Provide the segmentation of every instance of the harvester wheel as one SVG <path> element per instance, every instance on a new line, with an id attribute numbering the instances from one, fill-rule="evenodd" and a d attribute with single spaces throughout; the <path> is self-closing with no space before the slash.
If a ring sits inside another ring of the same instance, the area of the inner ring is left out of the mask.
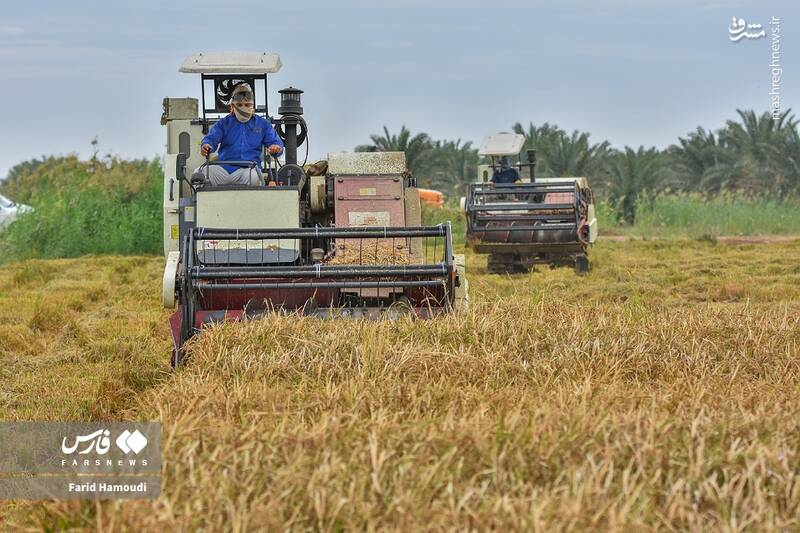
<path id="1" fill-rule="evenodd" d="M 309 298 L 303 305 L 300 311 L 300 316 L 310 316 L 314 315 L 318 308 L 318 306 L 314 298 Z"/>
<path id="2" fill-rule="evenodd" d="M 489 273 L 498 274 L 505 274 L 526 273 L 530 272 L 533 262 L 532 258 L 515 254 L 489 254 L 487 266 Z"/>
<path id="3" fill-rule="evenodd" d="M 173 348 L 170 360 L 171 370 L 175 370 L 182 365 L 184 357 L 183 348 L 177 349 Z"/>
<path id="4" fill-rule="evenodd" d="M 402 296 L 396 300 L 389 305 L 387 310 L 389 313 L 392 319 L 400 318 L 398 317 L 408 315 L 413 315 L 413 307 L 409 299 L 405 296 Z"/>
<path id="5" fill-rule="evenodd" d="M 575 261 L 575 270 L 576 274 L 581 275 L 587 275 L 590 269 L 590 265 L 589 260 L 586 254 L 577 254 Z"/>
<path id="6" fill-rule="evenodd" d="M 170 358 L 172 368 L 175 369 L 183 364 L 186 357 L 185 344 L 193 334 L 194 322 L 194 306 L 191 298 L 187 297 L 188 290 L 184 289 L 181 293 L 181 320 L 179 332 L 178 346 L 172 350 L 171 360 Z"/>
<path id="7" fill-rule="evenodd" d="M 173 371 L 183 364 L 186 356 L 185 347 L 184 347 L 190 336 L 190 328 L 188 320 L 186 318 L 186 312 L 183 313 L 179 335 L 179 344 L 177 348 L 173 348 L 170 361 Z"/>

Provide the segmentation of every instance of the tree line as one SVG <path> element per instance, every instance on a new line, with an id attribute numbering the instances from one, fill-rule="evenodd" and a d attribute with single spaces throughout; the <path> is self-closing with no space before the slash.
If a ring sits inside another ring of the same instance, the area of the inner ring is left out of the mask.
<path id="1" fill-rule="evenodd" d="M 637 202 L 640 198 L 667 192 L 692 192 L 710 197 L 729 192 L 777 198 L 800 194 L 800 140 L 798 122 L 789 109 L 774 120 L 770 113 L 757 114 L 753 111 L 737 110 L 738 117 L 715 131 L 698 128 L 663 150 L 641 146 L 616 149 L 607 141 L 592 142 L 589 133 L 576 130 L 570 133 L 554 124 L 514 124 L 512 130 L 525 136 L 524 150 L 537 149 L 537 176 L 587 176 L 597 197 L 608 202 L 620 220 L 631 224 L 635 222 Z M 141 189 L 143 176 L 149 176 L 149 160 L 126 161 L 109 154 L 102 158 L 98 157 L 96 141 L 92 142 L 96 152 L 84 165 L 76 156 L 44 157 L 20 163 L 10 170 L 6 180 L 0 182 L 0 189 L 15 201 L 27 202 L 40 190 L 59 191 L 62 187 L 93 184 L 103 189 L 113 184 L 134 195 Z M 355 151 L 405 151 L 408 166 L 421 187 L 438 189 L 453 197 L 463 196 L 467 184 L 477 180 L 477 167 L 482 161 L 472 141 L 435 140 L 425 133 L 412 134 L 404 125 L 397 134 L 384 127 L 382 134 L 370 135 L 370 143 L 357 146 Z"/>
<path id="2" fill-rule="evenodd" d="M 511 130 L 525 136 L 524 150 L 537 149 L 537 176 L 587 176 L 598 197 L 608 201 L 620 219 L 631 224 L 635 222 L 637 200 L 643 195 L 670 192 L 689 192 L 712 196 L 727 192 L 784 197 L 800 193 L 800 139 L 797 120 L 788 109 L 775 120 L 768 111 L 760 115 L 751 110 L 737 110 L 738 120 L 727 120 L 724 126 L 715 131 L 698 128 L 663 150 L 644 146 L 615 149 L 608 141 L 592 142 L 589 133 L 576 130 L 570 133 L 554 124 L 514 124 Z M 408 166 L 421 187 L 434 188 L 455 196 L 463 195 L 466 185 L 477 180 L 477 166 L 482 161 L 471 141 L 434 140 L 426 133 L 412 134 L 404 125 L 398 133 L 391 133 L 385 126 L 382 134 L 370 135 L 370 143 L 357 146 L 355 151 L 405 151 Z"/>

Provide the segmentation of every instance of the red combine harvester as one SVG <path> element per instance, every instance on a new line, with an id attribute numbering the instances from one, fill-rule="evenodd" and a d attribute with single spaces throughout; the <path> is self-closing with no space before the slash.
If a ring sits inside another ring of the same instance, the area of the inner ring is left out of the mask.
<path id="1" fill-rule="evenodd" d="M 167 128 L 164 205 L 166 265 L 163 288 L 164 306 L 178 308 L 169 320 L 174 342 L 172 367 L 183 363 L 185 342 L 208 322 L 256 317 L 271 312 L 329 317 L 375 318 L 409 313 L 426 319 L 467 305 L 467 289 L 462 256 L 454 256 L 450 223 L 422 227 L 419 194 L 412 176 L 406 170 L 404 153 L 330 153 L 328 159 L 308 166 L 297 162 L 298 147 L 307 144 L 308 131 L 301 104 L 301 91 L 292 87 L 282 90 L 277 119 L 268 115 L 267 74 L 275 72 L 282 66 L 276 54 L 196 54 L 188 57 L 180 71 L 201 74 L 201 114 L 196 99 L 165 99 L 162 122 Z M 231 92 L 241 83 L 263 88 L 263 103 L 255 101 L 255 111 L 273 122 L 285 145 L 285 162 L 265 158 L 261 164 L 236 161 L 206 161 L 199 153 L 200 140 L 214 122 L 227 113 Z M 262 178 L 260 185 L 212 185 L 187 178 L 187 169 L 219 164 L 253 167 Z"/>
<path id="2" fill-rule="evenodd" d="M 596 239 L 598 229 L 595 214 L 593 194 L 585 177 L 537 177 L 535 173 L 536 157 L 535 150 L 528 150 L 526 163 L 517 157 L 526 141 L 523 135 L 510 133 L 499 133 L 486 137 L 482 142 L 479 155 L 490 158 L 490 164 L 478 166 L 482 182 L 469 185 L 468 194 L 462 201 L 467 223 L 466 232 L 467 246 L 479 253 L 488 254 L 488 270 L 492 273 L 527 273 L 535 263 L 573 266 L 579 275 L 589 272 L 588 250 Z"/>

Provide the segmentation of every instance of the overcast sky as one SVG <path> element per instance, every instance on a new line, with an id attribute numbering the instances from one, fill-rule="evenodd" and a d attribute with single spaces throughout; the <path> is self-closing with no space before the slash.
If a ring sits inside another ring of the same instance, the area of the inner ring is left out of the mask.
<path id="1" fill-rule="evenodd" d="M 631 1 L 615 0 L 540 2 L 509 0 L 415 0 L 310 2 L 138 0 L 134 2 L 3 0 L 0 8 L 0 100 L 3 107 L 0 134 L 0 178 L 17 162 L 46 154 L 91 153 L 90 141 L 97 135 L 103 153 L 152 158 L 163 152 L 164 130 L 159 124 L 162 97 L 199 96 L 199 77 L 176 72 L 186 55 L 194 52 L 235 50 L 280 53 L 284 67 L 269 80 L 274 104 L 277 89 L 290 85 L 302 88 L 313 158 L 363 143 L 385 125 L 395 132 L 405 123 L 413 132 L 425 131 L 433 137 L 479 141 L 485 134 L 509 129 L 514 122 L 555 123 L 565 129 L 589 131 L 594 141 L 608 139 L 615 147 L 647 145 L 666 146 L 700 125 L 717 129 L 740 108 L 767 111 L 770 101 L 770 38 L 730 42 L 728 30 L 733 16 L 768 27 L 772 16 L 781 18 L 782 108 L 798 108 L 800 61 L 800 9 L 794 1 Z"/>

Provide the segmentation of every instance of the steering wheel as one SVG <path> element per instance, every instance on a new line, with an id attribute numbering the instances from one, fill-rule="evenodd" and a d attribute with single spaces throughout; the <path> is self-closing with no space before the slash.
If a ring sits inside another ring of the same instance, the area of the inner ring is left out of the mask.
<path id="1" fill-rule="evenodd" d="M 227 161 L 221 160 L 211 161 L 210 156 L 206 156 L 206 162 L 201 165 L 201 169 L 205 166 L 205 182 L 210 183 L 210 166 L 215 165 L 227 165 L 243 167 L 248 167 L 251 169 L 255 169 L 260 182 L 264 183 L 263 175 L 258 162 L 252 161 L 241 161 L 235 160 Z"/>

